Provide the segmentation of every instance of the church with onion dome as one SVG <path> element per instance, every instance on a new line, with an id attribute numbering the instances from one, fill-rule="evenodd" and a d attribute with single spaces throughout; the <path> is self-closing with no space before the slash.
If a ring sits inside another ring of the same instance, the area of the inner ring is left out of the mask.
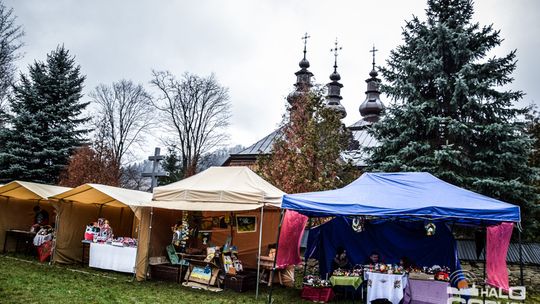
<path id="1" fill-rule="evenodd" d="M 375 66 L 375 48 L 372 48 L 373 56 L 372 69 L 366 82 L 367 83 L 366 98 L 359 106 L 360 119 L 349 127 L 357 144 L 356 149 L 343 152 L 342 157 L 347 160 L 351 160 L 355 165 L 361 168 L 365 167 L 368 156 L 363 148 L 377 146 L 377 141 L 368 132 L 371 125 L 379 120 L 384 110 L 384 105 L 380 98 L 381 93 L 379 88 L 381 81 L 378 77 L 378 73 Z M 223 166 L 254 166 L 258 156 L 271 153 L 275 141 L 282 136 L 281 128 L 278 128 L 252 145 L 237 153 L 229 155 L 228 159 L 223 164 Z M 326 84 L 327 90 L 325 98 L 325 106 L 334 110 L 338 113 L 341 119 L 347 117 L 347 112 L 341 103 L 342 98 L 341 93 L 343 86 L 341 82 L 341 77 L 338 72 L 337 53 L 339 49 L 336 41 L 334 50 L 334 62 L 333 71 L 330 75 L 330 82 Z M 313 86 L 312 81 L 313 73 L 309 71 L 310 64 L 306 57 L 306 43 L 304 43 L 303 57 L 299 63 L 300 70 L 295 73 L 296 77 L 295 89 L 287 96 L 287 101 L 294 107 L 293 102 L 300 96 L 310 91 Z M 304 39 L 308 38 L 307 33 Z"/>

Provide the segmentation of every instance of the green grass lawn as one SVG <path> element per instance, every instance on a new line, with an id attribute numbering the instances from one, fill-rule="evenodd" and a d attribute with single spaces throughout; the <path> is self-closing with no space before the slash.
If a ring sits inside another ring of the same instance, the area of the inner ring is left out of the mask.
<path id="1" fill-rule="evenodd" d="M 187 303 L 194 304 L 203 303 L 207 304 L 220 303 L 266 303 L 268 293 L 266 287 L 262 287 L 258 302 L 255 298 L 255 292 L 239 293 L 228 290 L 220 292 L 212 292 L 182 287 L 178 284 L 154 281 L 138 282 L 132 282 L 132 277 L 128 275 L 73 266 L 49 265 L 27 260 L 23 258 L 0 255 L 0 303 L 67 303 L 71 304 L 80 303 Z M 302 303 L 299 290 L 276 287 L 274 293 L 275 303 Z"/>
<path id="2" fill-rule="evenodd" d="M 203 303 L 207 304 L 220 303 L 266 303 L 268 290 L 262 286 L 259 301 L 255 300 L 255 292 L 239 293 L 228 290 L 220 292 L 212 292 L 188 288 L 172 283 L 153 281 L 140 282 L 132 281 L 132 276 L 113 272 L 95 270 L 85 267 L 41 264 L 23 257 L 0 255 L 0 303 L 67 303 L 71 304 L 82 303 L 185 303 L 194 304 Z M 277 287 L 274 291 L 274 303 L 311 303 L 300 300 L 300 289 Z M 540 292 L 529 290 L 526 303 L 540 303 Z"/>

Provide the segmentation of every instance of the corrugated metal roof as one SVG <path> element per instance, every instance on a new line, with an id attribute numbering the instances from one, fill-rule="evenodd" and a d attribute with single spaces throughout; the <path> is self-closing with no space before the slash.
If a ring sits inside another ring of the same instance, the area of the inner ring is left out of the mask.
<path id="1" fill-rule="evenodd" d="M 283 134 L 282 132 L 282 128 L 279 128 L 247 148 L 237 153 L 241 155 L 252 154 L 267 154 L 271 153 L 272 148 L 275 141 L 280 138 Z"/>
<path id="2" fill-rule="evenodd" d="M 366 166 L 366 161 L 369 156 L 364 148 L 378 145 L 378 141 L 367 132 L 372 123 L 364 120 L 359 120 L 359 121 L 348 127 L 352 132 L 354 140 L 358 141 L 358 149 L 343 152 L 342 156 L 344 160 L 351 160 L 354 165 L 361 167 Z M 279 128 L 245 149 L 235 154 L 231 154 L 225 163 L 227 163 L 234 159 L 249 155 L 270 154 L 272 150 L 275 141 L 283 136 L 283 129 Z"/>
<path id="3" fill-rule="evenodd" d="M 484 261 L 484 250 L 478 259 L 476 256 L 476 246 L 474 240 L 457 240 L 458 256 L 460 260 L 471 261 Z M 523 258 L 523 263 L 528 264 L 540 265 L 540 243 L 524 243 L 523 246 L 522 256 Z M 519 243 L 511 243 L 508 250 L 507 259 L 507 263 L 519 263 Z"/>

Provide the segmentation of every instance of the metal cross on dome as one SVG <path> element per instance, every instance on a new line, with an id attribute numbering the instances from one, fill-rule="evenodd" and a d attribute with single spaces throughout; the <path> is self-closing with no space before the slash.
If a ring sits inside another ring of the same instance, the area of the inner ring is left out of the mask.
<path id="1" fill-rule="evenodd" d="M 368 52 L 372 52 L 373 57 L 373 61 L 372 64 L 374 70 L 375 67 L 375 52 L 376 52 L 379 50 L 375 48 L 375 45 L 373 45 L 372 49 Z"/>
<path id="2" fill-rule="evenodd" d="M 306 32 L 304 36 L 300 39 L 304 40 L 304 52 L 303 50 L 304 55 L 304 59 L 306 59 L 306 53 L 307 39 L 311 38 L 310 37 L 307 32 Z"/>
<path id="3" fill-rule="evenodd" d="M 336 71 L 337 67 L 337 63 L 338 51 L 343 49 L 342 48 L 340 45 L 338 48 L 338 40 L 336 37 L 335 43 L 334 43 L 336 46 L 329 51 L 334 52 L 335 59 L 334 66 L 334 71 Z"/>

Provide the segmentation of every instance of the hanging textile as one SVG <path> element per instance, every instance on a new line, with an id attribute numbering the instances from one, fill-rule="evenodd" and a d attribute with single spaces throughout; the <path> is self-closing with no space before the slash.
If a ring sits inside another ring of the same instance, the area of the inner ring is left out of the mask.
<path id="1" fill-rule="evenodd" d="M 487 229 L 486 263 L 487 279 L 486 283 L 495 287 L 497 287 L 507 291 L 509 290 L 509 280 L 506 259 L 513 228 L 513 223 L 508 222 L 504 222 L 498 225 L 490 226 Z"/>
<path id="2" fill-rule="evenodd" d="M 300 244 L 302 237 L 308 218 L 305 216 L 294 211 L 288 210 L 285 214 L 283 220 L 281 234 L 278 247 L 278 254 L 276 264 L 278 267 L 282 267 L 290 265 L 296 265 L 301 263 L 300 250 Z"/>

